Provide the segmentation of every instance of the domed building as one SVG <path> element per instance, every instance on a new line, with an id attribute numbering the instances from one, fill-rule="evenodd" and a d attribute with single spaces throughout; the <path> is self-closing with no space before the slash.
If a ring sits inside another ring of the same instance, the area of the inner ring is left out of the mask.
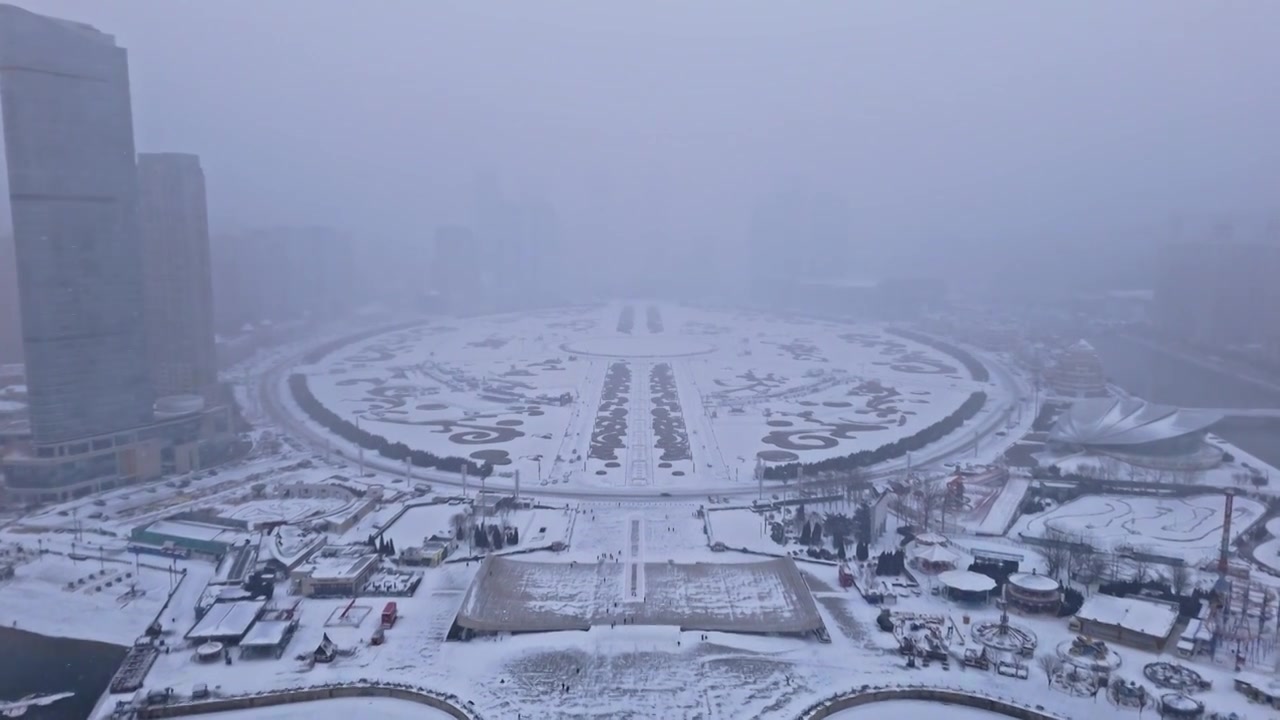
<path id="1" fill-rule="evenodd" d="M 1089 343 L 1082 339 L 1060 353 L 1054 366 L 1047 371 L 1045 377 L 1051 388 L 1060 395 L 1077 398 L 1104 397 L 1108 395 L 1107 384 L 1101 361 L 1095 349 Z"/>
<path id="2" fill-rule="evenodd" d="M 1053 614 L 1057 612 L 1061 602 L 1062 594 L 1060 584 L 1051 577 L 1034 573 L 1014 573 L 1009 576 L 1005 588 L 1005 599 L 1010 607 L 1026 613 L 1040 613 Z"/>

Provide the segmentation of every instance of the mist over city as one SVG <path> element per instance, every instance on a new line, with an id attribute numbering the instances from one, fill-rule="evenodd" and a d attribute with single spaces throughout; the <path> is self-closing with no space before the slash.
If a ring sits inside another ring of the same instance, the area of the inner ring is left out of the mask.
<path id="1" fill-rule="evenodd" d="M 1280 242 L 1280 5 L 1264 2 L 1015 3 L 525 2 L 274 0 L 0 0 L 0 494 L 0 714 L 41 718 L 562 718 L 901 718 L 943 711 L 960 718 L 1137 716 L 1260 719 L 1280 703 L 1280 489 Z"/>

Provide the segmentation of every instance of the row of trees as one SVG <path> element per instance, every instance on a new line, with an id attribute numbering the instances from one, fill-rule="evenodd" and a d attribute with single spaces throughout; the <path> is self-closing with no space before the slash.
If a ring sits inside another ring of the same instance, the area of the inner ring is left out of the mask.
<path id="1" fill-rule="evenodd" d="M 1145 583 L 1158 580 L 1164 581 L 1173 594 L 1183 596 L 1191 587 L 1191 570 L 1184 564 L 1163 565 L 1139 553 L 1123 554 L 1098 549 L 1091 545 L 1083 533 L 1072 534 L 1055 529 L 1048 529 L 1038 549 L 1045 560 L 1047 574 L 1058 579 L 1064 572 L 1071 580 L 1088 585 L 1101 581 Z"/>
<path id="2" fill-rule="evenodd" d="M 513 527 L 504 530 L 498 526 L 481 524 L 474 526 L 472 545 L 478 549 L 487 549 L 500 550 L 509 545 L 516 545 L 519 541 L 518 530 Z"/>
<path id="3" fill-rule="evenodd" d="M 397 552 L 392 539 L 384 537 L 376 537 L 371 534 L 367 540 L 367 544 L 374 549 L 377 554 L 388 557 L 394 557 Z"/>
<path id="4" fill-rule="evenodd" d="M 892 553 L 886 552 L 882 552 L 877 559 L 875 573 L 878 576 L 893 576 L 900 575 L 905 571 L 906 563 L 906 558 L 905 551 L 900 549 Z"/>
<path id="5" fill-rule="evenodd" d="M 654 334 L 663 332 L 664 327 L 660 312 L 656 306 L 651 305 L 647 307 L 647 324 L 649 332 Z"/>
<path id="6" fill-rule="evenodd" d="M 952 357 L 962 363 L 973 379 L 979 382 L 989 382 L 989 373 L 985 366 L 970 353 L 966 350 L 946 342 L 924 335 L 910 331 L 899 329 L 888 329 L 889 333 L 929 346 Z"/>
<path id="7" fill-rule="evenodd" d="M 988 398 L 984 392 L 979 391 L 971 394 L 961 406 L 941 420 L 911 435 L 881 446 L 873 450 L 863 450 L 847 455 L 809 463 L 788 463 L 764 468 L 765 479 L 779 480 L 796 478 L 802 475 L 817 475 L 821 473 L 848 473 L 902 457 L 911 452 L 917 451 L 955 431 L 980 411 Z"/>
<path id="8" fill-rule="evenodd" d="M 320 403 L 310 391 L 305 374 L 292 374 L 289 379 L 290 391 L 295 401 L 309 417 L 340 437 L 392 460 L 403 462 L 407 458 L 413 466 L 436 469 L 448 472 L 461 472 L 465 465 L 470 476 L 487 477 L 493 473 L 493 466 L 488 463 L 479 464 L 464 458 L 453 456 L 439 456 L 424 450 L 412 449 L 402 442 L 391 442 L 384 437 L 359 428 Z"/>
<path id="9" fill-rule="evenodd" d="M 632 332 L 634 325 L 634 306 L 627 305 L 623 307 L 620 313 L 616 328 L 618 332 L 629 334 Z"/>

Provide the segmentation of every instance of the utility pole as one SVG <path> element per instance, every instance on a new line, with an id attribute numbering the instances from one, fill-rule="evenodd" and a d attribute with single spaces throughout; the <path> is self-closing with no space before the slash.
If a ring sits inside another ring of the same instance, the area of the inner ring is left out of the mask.
<path id="1" fill-rule="evenodd" d="M 514 490 L 516 505 L 519 506 L 520 490 L 520 472 L 518 468 L 514 472 Z"/>

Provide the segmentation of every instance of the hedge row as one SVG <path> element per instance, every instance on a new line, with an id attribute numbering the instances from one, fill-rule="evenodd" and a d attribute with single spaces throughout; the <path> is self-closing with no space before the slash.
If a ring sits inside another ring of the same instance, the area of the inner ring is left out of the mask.
<path id="1" fill-rule="evenodd" d="M 886 330 L 887 332 L 933 348 L 950 356 L 962 363 L 971 376 L 973 380 L 980 382 L 989 382 L 989 373 L 984 364 L 966 350 L 946 342 L 924 335 L 910 331 L 895 328 Z"/>
<path id="2" fill-rule="evenodd" d="M 796 478 L 801 471 L 804 475 L 814 475 L 824 472 L 846 472 L 868 467 L 905 456 L 909 452 L 915 452 L 955 431 L 980 411 L 988 398 L 984 392 L 979 391 L 971 394 L 961 406 L 941 420 L 911 435 L 881 446 L 873 450 L 862 450 L 848 455 L 807 463 L 790 463 L 766 467 L 763 474 L 766 479 L 778 480 Z"/>
<path id="3" fill-rule="evenodd" d="M 488 463 L 481 464 L 456 456 L 442 457 L 426 451 L 413 449 L 401 442 L 393 443 L 383 437 L 359 428 L 320 403 L 310 391 L 306 376 L 302 374 L 292 374 L 289 378 L 289 386 L 293 398 L 309 417 L 340 437 L 361 447 L 374 451 L 387 458 L 402 462 L 407 457 L 415 467 L 432 468 L 448 472 L 461 472 L 465 465 L 471 476 L 488 477 L 494 468 Z"/>

